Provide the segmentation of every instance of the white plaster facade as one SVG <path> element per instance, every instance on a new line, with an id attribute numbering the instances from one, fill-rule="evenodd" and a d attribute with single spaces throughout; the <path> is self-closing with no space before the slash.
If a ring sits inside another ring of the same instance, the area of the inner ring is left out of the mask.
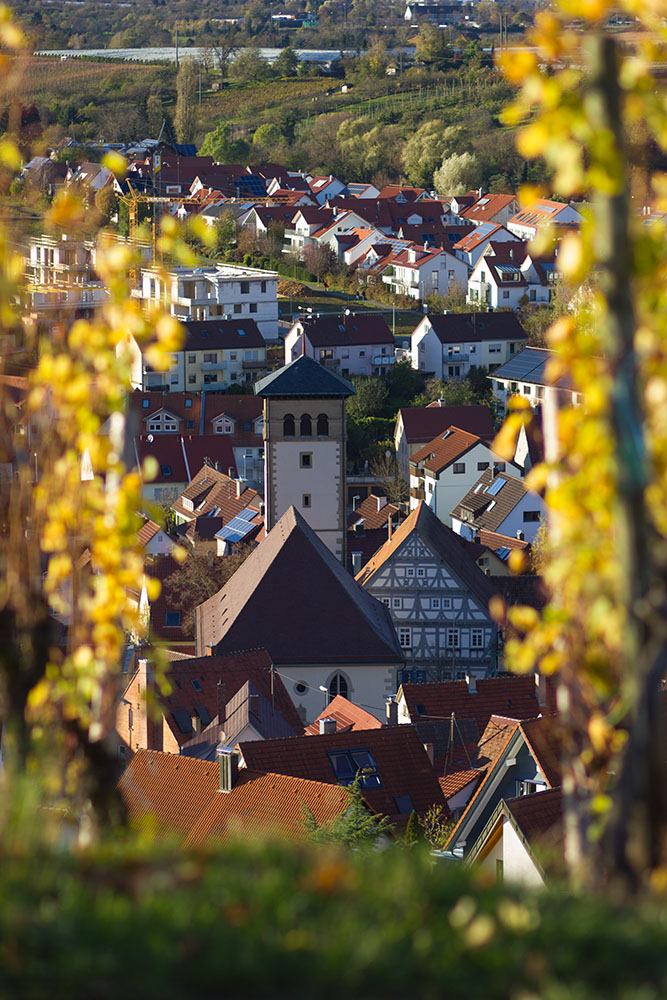
<path id="1" fill-rule="evenodd" d="M 433 372 L 435 377 L 446 381 L 459 380 L 465 377 L 472 366 L 495 367 L 505 362 L 523 347 L 526 339 L 513 336 L 507 338 L 490 336 L 482 339 L 477 336 L 450 343 L 442 343 L 432 326 L 429 316 L 425 316 L 414 330 L 411 339 L 410 355 L 412 367 L 421 371 Z M 478 331 L 484 322 L 484 317 L 480 315 L 478 328 L 476 317 L 473 321 L 473 331 Z"/>

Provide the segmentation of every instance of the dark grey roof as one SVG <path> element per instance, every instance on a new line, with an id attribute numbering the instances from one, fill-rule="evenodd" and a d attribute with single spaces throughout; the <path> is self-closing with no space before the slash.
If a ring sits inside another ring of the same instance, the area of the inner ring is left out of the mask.
<path id="1" fill-rule="evenodd" d="M 310 397 L 314 396 L 333 397 L 346 397 L 355 394 L 354 386 L 341 376 L 323 366 L 308 356 L 300 356 L 295 360 L 255 383 L 255 394 L 265 397 Z"/>
<path id="2" fill-rule="evenodd" d="M 308 339 L 313 347 L 320 347 L 375 344 L 394 346 L 394 337 L 383 316 L 379 314 L 362 313 L 338 316 L 321 316 L 311 320 L 303 319 L 301 323 Z"/>
<path id="3" fill-rule="evenodd" d="M 473 526 L 496 532 L 510 513 L 528 491 L 523 481 L 503 472 L 494 475 L 493 469 L 489 468 L 484 471 L 474 485 L 456 506 L 452 512 L 452 516 Z"/>
<path id="4" fill-rule="evenodd" d="M 225 320 L 216 318 L 206 321 L 183 321 L 186 331 L 186 342 L 183 350 L 205 350 L 265 347 L 265 342 L 254 320 L 249 318 L 234 320 Z"/>
<path id="5" fill-rule="evenodd" d="M 428 319 L 436 335 L 441 343 L 477 342 L 499 340 L 524 340 L 527 335 L 514 314 L 510 312 L 489 313 L 460 313 L 439 315 L 429 314 Z"/>
<path id="6" fill-rule="evenodd" d="M 547 349 L 529 347 L 524 349 L 492 372 L 492 378 L 546 386 L 555 385 L 561 388 L 572 388 L 571 379 L 566 375 L 555 382 L 546 378 L 545 370 L 549 361 L 555 355 Z"/>

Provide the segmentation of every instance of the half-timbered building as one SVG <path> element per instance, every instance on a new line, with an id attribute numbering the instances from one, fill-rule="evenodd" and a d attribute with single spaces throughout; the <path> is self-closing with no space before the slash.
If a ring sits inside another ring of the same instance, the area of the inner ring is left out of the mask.
<path id="1" fill-rule="evenodd" d="M 497 672 L 499 650 L 498 630 L 489 613 L 489 601 L 496 591 L 492 582 L 478 567 L 467 550 L 465 543 L 437 518 L 423 501 L 418 506 L 358 574 L 356 579 L 365 589 L 388 607 L 406 662 L 405 668 L 399 672 L 399 682 L 420 682 L 492 676 Z"/>

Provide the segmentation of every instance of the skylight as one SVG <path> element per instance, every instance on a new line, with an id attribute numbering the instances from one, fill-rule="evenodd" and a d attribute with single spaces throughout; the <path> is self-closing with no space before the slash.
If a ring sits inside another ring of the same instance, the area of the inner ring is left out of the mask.
<path id="1" fill-rule="evenodd" d="M 498 494 L 505 484 L 507 480 L 498 478 L 487 488 L 486 492 L 489 494 L 494 496 Z"/>

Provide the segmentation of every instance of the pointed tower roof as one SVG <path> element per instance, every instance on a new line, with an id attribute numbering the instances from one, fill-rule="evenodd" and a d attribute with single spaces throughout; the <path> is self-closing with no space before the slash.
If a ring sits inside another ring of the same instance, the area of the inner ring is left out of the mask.
<path id="1" fill-rule="evenodd" d="M 349 381 L 307 356 L 300 356 L 293 361 L 255 383 L 255 394 L 265 397 L 347 397 L 355 394 L 355 388 Z"/>
<path id="2" fill-rule="evenodd" d="M 403 658 L 388 609 L 359 586 L 294 508 L 290 507 L 269 533 L 219 592 L 197 608 L 197 646 L 200 651 L 212 646 L 220 654 L 264 645 L 275 664 L 353 663 L 402 663 Z"/>

